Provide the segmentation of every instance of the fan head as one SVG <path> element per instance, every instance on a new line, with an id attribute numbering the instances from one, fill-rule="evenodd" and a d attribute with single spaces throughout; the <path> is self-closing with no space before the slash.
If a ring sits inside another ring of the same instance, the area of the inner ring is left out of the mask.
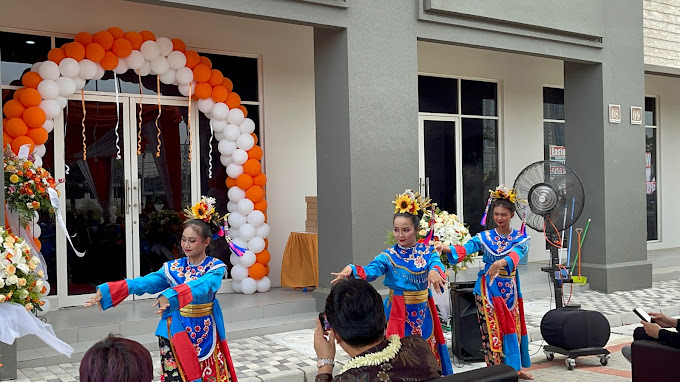
<path id="1" fill-rule="evenodd" d="M 573 225 L 579 218 L 583 209 L 585 198 L 582 183 L 574 171 L 563 163 L 552 161 L 540 161 L 531 164 L 521 171 L 514 182 L 514 186 L 518 198 L 527 202 L 525 203 L 518 201 L 517 206 L 518 214 L 525 219 L 526 225 L 538 231 L 544 231 L 549 234 L 561 231 Z"/>

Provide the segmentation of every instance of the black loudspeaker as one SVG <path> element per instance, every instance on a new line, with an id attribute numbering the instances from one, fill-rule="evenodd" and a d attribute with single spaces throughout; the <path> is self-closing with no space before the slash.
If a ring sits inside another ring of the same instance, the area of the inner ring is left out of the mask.
<path id="1" fill-rule="evenodd" d="M 477 310 L 473 290 L 475 282 L 468 282 L 466 283 L 453 283 L 451 290 L 452 324 L 452 346 L 453 354 L 459 359 L 465 361 L 484 361 L 484 356 L 482 352 L 482 344 L 480 328 L 477 316 Z"/>
<path id="2" fill-rule="evenodd" d="M 548 311 L 541 320 L 540 331 L 545 342 L 553 346 L 568 350 L 587 348 L 601 347 L 605 346 L 609 339 L 610 335 L 610 324 L 604 315 L 599 312 L 579 309 L 559 308 Z"/>

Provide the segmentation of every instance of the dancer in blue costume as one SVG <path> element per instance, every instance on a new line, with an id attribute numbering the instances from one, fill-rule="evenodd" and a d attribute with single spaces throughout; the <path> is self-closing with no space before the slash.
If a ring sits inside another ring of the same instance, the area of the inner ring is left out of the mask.
<path id="1" fill-rule="evenodd" d="M 505 186 L 499 186 L 491 195 L 481 225 L 486 225 L 486 216 L 490 205 L 494 220 L 497 225 L 496 229 L 484 231 L 476 235 L 463 246 L 445 246 L 440 243 L 435 243 L 435 250 L 447 252 L 449 263 L 455 264 L 462 260 L 469 253 L 481 252 L 485 268 L 479 271 L 474 291 L 478 312 L 483 348 L 487 365 L 495 365 L 503 362 L 517 369 L 520 379 L 534 379 L 531 374 L 521 369 L 531 367 L 528 349 L 528 339 L 524 315 L 523 303 L 517 266 L 521 258 L 527 255 L 529 249 L 530 237 L 526 235 L 524 223 L 520 231 L 510 228 L 510 222 L 515 213 L 517 198 L 513 189 L 508 190 Z"/>
<path id="2" fill-rule="evenodd" d="M 442 369 L 442 375 L 454 374 L 437 312 L 429 287 L 431 286 L 440 293 L 447 289 L 444 271 L 445 267 L 442 263 L 437 252 L 430 246 L 416 242 L 416 234 L 419 221 L 418 213 L 428 206 L 429 200 L 424 200 L 417 194 L 408 189 L 404 194 L 398 195 L 394 203 L 396 207 L 393 219 L 393 233 L 397 244 L 385 250 L 366 266 L 349 264 L 339 273 L 331 273 L 337 277 L 332 282 L 351 276 L 365 280 L 372 281 L 385 274 L 384 284 L 391 290 L 384 302 L 387 319 L 387 336 L 396 334 L 402 337 L 410 335 L 420 335 L 427 341 Z"/>
<path id="3" fill-rule="evenodd" d="M 203 381 L 228 382 L 237 382 L 236 374 L 226 340 L 222 312 L 216 294 L 226 271 L 226 265 L 218 259 L 206 255 L 206 249 L 210 242 L 212 235 L 211 223 L 214 217 L 214 199 L 205 197 L 190 210 L 186 209 L 185 213 L 195 218 L 186 222 L 181 241 L 182 248 L 186 256 L 172 261 L 166 262 L 159 271 L 137 278 L 105 283 L 98 286 L 96 295 L 86 302 L 86 306 L 98 305 L 104 310 L 116 306 L 131 294 L 160 293 L 155 304 L 160 308 L 156 313 L 163 315 L 155 333 L 159 338 L 162 367 L 161 382 L 198 382 Z"/>

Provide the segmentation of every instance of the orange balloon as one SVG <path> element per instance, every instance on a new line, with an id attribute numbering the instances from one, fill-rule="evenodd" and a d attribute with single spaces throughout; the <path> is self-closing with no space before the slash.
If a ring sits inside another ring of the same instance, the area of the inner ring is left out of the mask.
<path id="1" fill-rule="evenodd" d="M 265 268 L 265 276 L 268 276 L 270 272 L 270 268 L 268 264 L 264 266 Z"/>
<path id="2" fill-rule="evenodd" d="M 191 69 L 193 69 L 198 65 L 200 64 L 200 57 L 197 52 L 196 52 L 192 50 L 187 50 L 185 53 L 186 59 L 186 63 L 185 65 Z"/>
<path id="3" fill-rule="evenodd" d="M 48 134 L 46 130 L 41 127 L 37 127 L 39 128 L 33 128 L 29 129 L 26 135 L 37 145 L 40 145 L 46 143 L 48 139 Z"/>
<path id="4" fill-rule="evenodd" d="M 262 150 L 260 146 L 255 145 L 251 149 L 247 151 L 249 160 L 250 159 L 259 160 L 262 158 L 263 154 Z"/>
<path id="5" fill-rule="evenodd" d="M 268 248 L 268 239 L 264 239 L 265 243 L 265 248 Z M 266 217 L 266 212 L 265 215 Z"/>
<path id="6" fill-rule="evenodd" d="M 212 69 L 210 78 L 208 82 L 214 87 L 217 86 L 221 86 L 223 82 L 224 78 L 223 74 L 220 71 L 216 69 Z"/>
<path id="7" fill-rule="evenodd" d="M 117 56 L 121 58 L 125 58 L 129 56 L 132 50 L 132 45 L 129 40 L 124 38 L 120 38 L 115 40 L 112 46 L 112 51 Z"/>
<path id="8" fill-rule="evenodd" d="M 254 132 L 250 134 L 253 137 L 254 141 L 255 146 L 258 142 L 258 138 L 257 136 Z"/>
<path id="9" fill-rule="evenodd" d="M 101 61 L 104 57 L 105 53 L 105 49 L 100 44 L 96 43 L 91 43 L 84 49 L 86 50 L 85 57 L 88 59 L 96 63 Z"/>
<path id="10" fill-rule="evenodd" d="M 255 263 L 250 268 L 249 266 L 248 271 L 249 277 L 250 277 L 256 280 L 258 280 L 265 276 L 266 272 L 264 265 L 259 263 Z"/>
<path id="11" fill-rule="evenodd" d="M 261 264 L 265 265 L 270 261 L 271 257 L 271 256 L 268 250 L 266 249 L 261 252 L 257 254 L 256 255 L 256 262 Z"/>
<path id="12" fill-rule="evenodd" d="M 266 184 L 267 178 L 265 174 L 261 172 L 260 173 L 256 175 L 253 179 L 254 180 L 254 184 L 259 186 L 264 187 Z"/>
<path id="13" fill-rule="evenodd" d="M 26 135 L 27 131 L 28 131 L 28 127 L 22 118 L 10 118 L 4 125 L 4 131 L 10 136 L 14 138 Z"/>
<path id="14" fill-rule="evenodd" d="M 15 137 L 11 144 L 12 151 L 16 154 L 18 154 L 19 150 L 23 145 L 28 144 L 30 145 L 29 153 L 32 153 L 35 145 L 31 138 L 27 136 L 23 135 L 24 136 Z"/>
<path id="15" fill-rule="evenodd" d="M 238 105 L 238 109 L 239 109 L 243 112 L 244 116 L 244 118 L 248 116 L 248 112 L 245 106 L 244 105 L 240 105 L 239 107 Z M 255 143 L 257 143 L 256 141 Z"/>
<path id="16" fill-rule="evenodd" d="M 100 64 L 104 70 L 111 70 L 115 69 L 118 65 L 118 57 L 111 51 L 106 51 L 103 59 L 101 60 Z"/>
<path id="17" fill-rule="evenodd" d="M 228 176 L 225 182 L 227 188 L 231 188 L 235 186 L 236 186 L 236 179 L 229 177 Z"/>
<path id="18" fill-rule="evenodd" d="M 221 86 L 216 86 L 212 88 L 212 94 L 211 98 L 216 102 L 222 102 L 226 101 L 228 95 L 228 91 L 224 87 L 220 85 Z"/>
<path id="19" fill-rule="evenodd" d="M 114 37 L 113 36 L 110 32 L 106 31 L 99 31 L 93 35 L 93 42 L 100 44 L 105 50 L 110 50 L 112 46 L 114 41 Z"/>
<path id="20" fill-rule="evenodd" d="M 267 201 L 264 199 L 263 199 L 255 203 L 254 204 L 254 209 L 264 212 L 267 210 Z M 266 242 L 266 239 L 265 240 Z"/>
<path id="21" fill-rule="evenodd" d="M 211 60 L 207 57 L 203 56 L 200 56 L 199 61 L 200 59 L 200 64 L 202 64 L 206 66 L 210 69 L 212 69 L 212 64 Z"/>
<path id="22" fill-rule="evenodd" d="M 254 185 L 252 186 L 246 190 L 246 197 L 252 201 L 254 203 L 258 202 L 264 198 L 264 190 L 261 186 Z"/>
<path id="23" fill-rule="evenodd" d="M 212 88 L 209 83 L 205 82 L 201 82 L 196 85 L 194 94 L 200 99 L 203 99 L 210 98 L 212 94 Z"/>
<path id="24" fill-rule="evenodd" d="M 13 137 L 12 137 L 5 132 L 3 130 L 3 147 L 6 147 L 7 145 L 11 145 L 12 139 L 13 141 Z"/>
<path id="25" fill-rule="evenodd" d="M 66 58 L 66 55 L 63 49 L 59 48 L 54 48 L 49 51 L 47 56 L 49 60 L 54 62 L 58 64 L 65 58 Z"/>
<path id="26" fill-rule="evenodd" d="M 22 117 L 24 112 L 26 109 L 18 100 L 12 99 L 7 101 L 3 107 L 3 111 L 5 115 L 5 117 L 10 118 L 18 118 Z"/>
<path id="27" fill-rule="evenodd" d="M 77 61 L 82 61 L 85 57 L 85 47 L 80 43 L 76 42 L 72 42 L 65 45 L 64 50 L 67 57 L 75 59 Z"/>
<path id="28" fill-rule="evenodd" d="M 42 79 L 38 73 L 29 71 L 25 73 L 22 77 L 22 83 L 25 88 L 28 88 L 37 89 L 38 84 L 42 81 Z"/>
<path id="29" fill-rule="evenodd" d="M 261 165 L 259 161 L 254 159 L 249 159 L 244 163 L 243 167 L 245 173 L 252 176 L 256 176 L 261 170 Z"/>
<path id="30" fill-rule="evenodd" d="M 233 83 L 229 78 L 225 77 L 224 78 L 222 86 L 224 86 L 229 92 L 233 91 Z"/>
<path id="31" fill-rule="evenodd" d="M 26 88 L 20 88 L 16 90 L 13 95 L 13 99 L 17 100 L 18 102 L 20 99 L 20 95 L 23 91 Z"/>
<path id="32" fill-rule="evenodd" d="M 36 89 L 32 88 L 27 88 L 21 92 L 19 100 L 26 107 L 39 106 L 42 100 L 40 93 Z M 33 72 L 29 72 L 28 74 Z"/>
<path id="33" fill-rule="evenodd" d="M 144 42 L 149 40 L 156 41 L 156 37 L 155 36 L 152 32 L 145 30 L 146 31 L 141 31 L 140 34 L 142 37 Z"/>
<path id="34" fill-rule="evenodd" d="M 38 238 L 34 238 L 35 247 L 34 249 L 39 252 L 41 249 L 41 242 Z"/>
<path id="35" fill-rule="evenodd" d="M 173 44 L 173 50 L 178 51 L 185 52 L 186 50 L 186 46 L 184 42 L 180 39 L 176 38 L 171 39 L 171 40 Z"/>
<path id="36" fill-rule="evenodd" d="M 80 32 L 75 36 L 74 41 L 79 43 L 85 47 L 93 42 L 93 37 L 90 33 L 86 32 Z"/>
<path id="37" fill-rule="evenodd" d="M 205 65 L 201 64 L 199 64 L 193 69 L 194 79 L 197 82 L 208 82 L 210 78 L 211 74 L 211 69 Z"/>
<path id="38" fill-rule="evenodd" d="M 231 109 L 236 108 L 240 105 L 241 101 L 241 100 L 240 96 L 236 93 L 234 92 L 230 92 L 226 101 L 226 103 L 229 107 Z"/>
<path id="39" fill-rule="evenodd" d="M 243 173 L 236 178 L 236 185 L 243 190 L 248 190 L 253 184 L 253 179 L 250 175 Z"/>
<path id="40" fill-rule="evenodd" d="M 139 50 L 144 40 L 140 33 L 136 32 L 126 32 L 124 36 L 124 38 L 130 42 L 133 50 Z"/>
<path id="41" fill-rule="evenodd" d="M 108 32 L 112 35 L 114 39 L 119 39 L 124 37 L 124 33 L 122 29 L 118 27 L 111 27 L 107 29 L 107 33 Z"/>
<path id="42" fill-rule="evenodd" d="M 30 127 L 34 128 L 41 127 L 45 123 L 46 119 L 46 115 L 44 111 L 40 108 L 36 106 L 33 106 L 26 109 L 23 114 L 23 119 L 29 128 Z"/>

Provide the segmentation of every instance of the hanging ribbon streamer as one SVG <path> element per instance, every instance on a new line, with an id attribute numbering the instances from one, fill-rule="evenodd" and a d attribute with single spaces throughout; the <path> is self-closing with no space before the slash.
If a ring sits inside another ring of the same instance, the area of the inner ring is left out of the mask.
<path id="1" fill-rule="evenodd" d="M 142 100 L 141 95 L 143 94 L 142 79 L 139 70 L 137 70 L 139 81 L 140 92 L 140 96 L 138 104 L 139 108 L 139 119 L 138 124 L 139 128 L 137 134 L 138 141 L 137 142 L 137 155 L 141 155 L 141 144 L 142 136 L 141 138 L 142 126 Z"/>
<path id="2" fill-rule="evenodd" d="M 189 87 L 189 94 L 188 117 L 188 121 L 187 126 L 189 141 L 189 148 L 188 161 L 191 162 L 192 158 L 192 144 L 191 127 L 190 129 L 191 121 L 191 109 L 192 101 L 191 97 L 192 93 L 192 85 L 190 82 Z"/>
<path id="3" fill-rule="evenodd" d="M 66 117 L 70 114 L 68 113 L 69 105 L 68 101 L 65 109 L 64 112 L 64 142 L 66 142 L 67 127 L 68 123 L 68 117 Z M 65 175 L 69 175 L 70 169 L 70 168 L 67 163 L 66 158 L 66 150 L 63 150 L 63 154 L 65 170 Z"/>
<path id="4" fill-rule="evenodd" d="M 119 134 L 118 130 L 119 124 L 119 117 L 120 113 L 119 106 L 119 92 L 118 81 L 117 76 L 114 70 L 114 86 L 115 90 L 116 110 L 116 117 L 115 134 L 116 138 L 115 142 L 116 148 L 116 159 L 120 160 L 121 158 L 120 151 L 121 153 L 119 142 Z"/>
<path id="5" fill-rule="evenodd" d="M 161 116 L 162 110 L 161 99 L 160 80 L 158 74 L 156 77 L 157 86 L 158 106 L 158 113 L 157 117 L 155 121 L 155 125 L 157 129 L 157 147 L 156 157 L 160 157 L 161 141 L 161 131 L 158 123 Z"/>
<path id="6" fill-rule="evenodd" d="M 55 216 L 57 221 L 60 225 L 63 230 L 66 234 L 67 239 L 75 253 L 79 257 L 83 257 L 85 254 L 85 252 L 79 252 L 74 246 L 71 240 L 71 236 L 70 236 L 67 228 L 61 213 L 59 205 L 59 201 L 57 192 L 52 188 L 48 188 L 47 191 L 52 205 L 55 211 Z"/>
<path id="7" fill-rule="evenodd" d="M 424 241 L 425 245 L 431 245 L 429 244 L 434 238 L 434 233 L 435 213 L 436 213 L 435 208 L 435 204 L 432 204 L 431 215 L 429 223 L 429 228 L 430 228 L 429 232 Z"/>
<path id="8" fill-rule="evenodd" d="M 492 199 L 492 198 L 493 197 L 489 196 L 482 219 L 479 225 L 486 226 L 488 213 Z"/>
<path id="9" fill-rule="evenodd" d="M 213 124 L 212 125 L 212 120 L 211 118 L 209 123 L 210 129 L 210 133 L 211 133 L 209 141 L 209 168 L 208 170 L 209 174 L 209 179 L 212 178 L 212 158 L 213 147 L 212 143 L 214 135 Z"/>
<path id="10" fill-rule="evenodd" d="M 84 97 L 84 92 L 81 88 L 81 99 L 83 115 L 82 121 L 81 123 L 82 127 L 83 149 L 83 160 L 87 160 L 87 155 L 86 136 L 85 134 L 86 130 L 85 124 L 86 116 L 86 107 Z"/>
<path id="11" fill-rule="evenodd" d="M 229 214 L 225 214 L 223 218 L 223 225 L 220 229 L 220 236 L 224 236 L 230 250 L 235 254 L 240 257 L 242 257 L 247 249 L 242 248 L 234 243 L 233 242 L 229 234 L 229 230 L 228 219 Z"/>

